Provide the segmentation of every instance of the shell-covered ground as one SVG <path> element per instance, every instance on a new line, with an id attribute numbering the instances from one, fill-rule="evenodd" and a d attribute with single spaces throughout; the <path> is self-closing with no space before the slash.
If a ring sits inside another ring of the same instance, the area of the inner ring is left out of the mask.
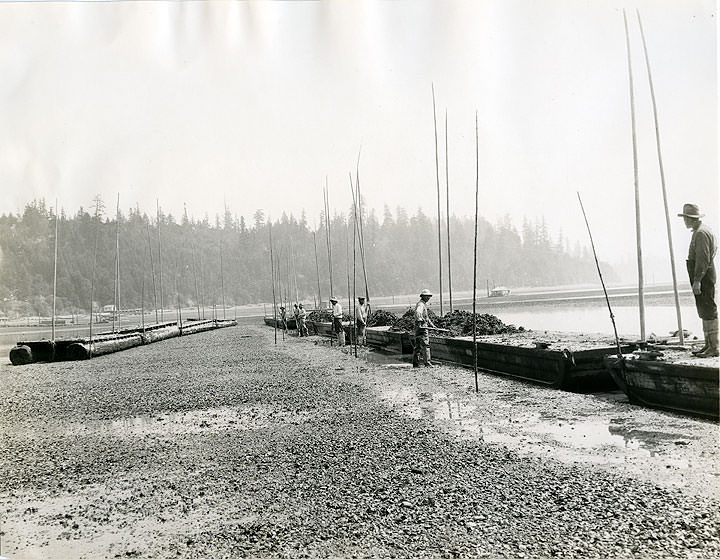
<path id="1" fill-rule="evenodd" d="M 271 328 L 240 326 L 164 341 L 87 361 L 0 367 L 0 554 L 9 558 L 122 557 L 466 557 L 712 558 L 720 554 L 720 471 L 716 424 L 629 405 L 620 394 L 591 395 L 562 392 L 490 375 L 480 375 L 477 387 L 470 371 L 447 366 L 413 370 L 404 363 L 360 350 L 359 359 L 315 338 L 286 338 L 275 345 Z"/>

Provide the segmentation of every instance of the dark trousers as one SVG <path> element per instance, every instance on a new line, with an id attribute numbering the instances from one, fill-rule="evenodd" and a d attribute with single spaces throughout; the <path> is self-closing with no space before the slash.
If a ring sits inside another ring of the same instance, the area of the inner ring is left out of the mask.
<path id="1" fill-rule="evenodd" d="M 716 271 L 713 263 L 709 268 L 701 281 L 701 294 L 694 296 L 699 317 L 703 320 L 713 320 L 718 318 L 717 309 L 717 305 L 715 301 L 715 293 Z M 693 278 L 695 260 L 687 260 L 686 261 L 689 277 L 692 284 Z"/>
<path id="2" fill-rule="evenodd" d="M 414 349 L 412 362 L 415 367 L 419 366 L 421 358 L 425 365 L 430 364 L 431 359 L 429 341 L 429 332 L 427 329 L 417 328 L 414 334 Z"/>

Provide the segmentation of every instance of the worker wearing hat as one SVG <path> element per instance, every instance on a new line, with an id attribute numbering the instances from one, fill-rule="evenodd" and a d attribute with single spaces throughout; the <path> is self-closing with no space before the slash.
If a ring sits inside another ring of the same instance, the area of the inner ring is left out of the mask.
<path id="1" fill-rule="evenodd" d="M 331 304 L 332 315 L 333 329 L 337 336 L 338 344 L 341 348 L 345 346 L 345 335 L 342 323 L 342 315 L 343 317 L 342 307 L 335 296 L 331 296 L 329 300 Z"/>
<path id="2" fill-rule="evenodd" d="M 365 345 L 366 339 L 366 330 L 369 309 L 364 296 L 358 296 L 358 303 L 356 307 L 356 337 L 358 344 Z"/>
<path id="3" fill-rule="evenodd" d="M 420 299 L 415 307 L 414 314 L 414 323 L 415 327 L 414 334 L 414 338 L 413 367 L 419 367 L 421 357 L 426 367 L 432 367 L 429 342 L 429 333 L 428 328 L 436 328 L 430 319 L 428 311 L 428 303 L 433 294 L 427 289 L 423 289 L 420 295 Z"/>
<path id="4" fill-rule="evenodd" d="M 299 336 L 308 336 L 307 323 L 307 312 L 304 308 L 304 303 L 298 303 L 297 322 L 298 322 L 297 327 L 299 332 Z"/>
<path id="5" fill-rule="evenodd" d="M 687 268 L 698 314 L 702 320 L 705 339 L 705 344 L 703 348 L 693 353 L 700 357 L 714 357 L 719 355 L 718 348 L 718 317 L 715 296 L 716 271 L 714 264 L 714 260 L 717 250 L 717 241 L 711 229 L 700 220 L 705 215 L 700 213 L 698 206 L 693 204 L 684 204 L 682 213 L 677 215 L 684 218 L 685 227 L 692 230 L 692 237 L 690 242 L 687 263 Z"/>

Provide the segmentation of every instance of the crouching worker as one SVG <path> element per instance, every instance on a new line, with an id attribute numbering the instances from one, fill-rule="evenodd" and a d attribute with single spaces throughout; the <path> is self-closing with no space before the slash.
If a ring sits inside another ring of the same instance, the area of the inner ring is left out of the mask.
<path id="1" fill-rule="evenodd" d="M 342 308 L 336 297 L 333 296 L 329 299 L 332 306 L 332 315 L 333 331 L 336 332 L 338 344 L 341 348 L 345 346 L 345 334 L 342 322 Z"/>
<path id="2" fill-rule="evenodd" d="M 307 313 L 304 307 L 303 303 L 299 303 L 298 308 L 297 321 L 298 321 L 297 325 L 300 336 L 308 337 L 307 323 Z"/>
<path id="3" fill-rule="evenodd" d="M 424 289 L 420 295 L 420 300 L 416 305 L 414 315 L 415 330 L 414 331 L 414 338 L 413 367 L 419 367 L 421 357 L 426 367 L 432 367 L 429 340 L 429 333 L 428 328 L 436 328 L 430 319 L 427 306 L 432 294 L 428 289 Z"/>

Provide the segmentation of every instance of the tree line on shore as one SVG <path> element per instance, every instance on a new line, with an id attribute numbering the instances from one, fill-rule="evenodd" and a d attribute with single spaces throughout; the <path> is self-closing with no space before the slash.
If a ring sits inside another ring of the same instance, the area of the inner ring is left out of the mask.
<path id="1" fill-rule="evenodd" d="M 92 290 L 95 309 L 119 301 L 121 309 L 206 305 L 232 305 L 272 301 L 269 225 L 272 233 L 278 288 L 288 300 L 326 301 L 331 294 L 324 215 L 317 230 L 310 228 L 304 212 L 299 218 L 284 213 L 270 224 L 262 210 L 257 210 L 250 225 L 227 209 L 213 220 L 178 217 L 160 211 L 150 216 L 133 207 L 127 214 L 105 211 L 99 196 L 93 209 L 80 208 L 72 217 L 61 211 L 57 221 L 57 312 L 88 312 Z M 551 239 L 544 220 L 524 220 L 519 232 L 508 217 L 495 224 L 481 218 L 478 227 L 478 288 L 482 294 L 486 282 L 514 287 L 562 285 L 597 281 L 592 253 L 577 244 L 572 250 L 563 238 Z M 412 216 L 399 206 L 394 213 L 386 206 L 380 218 L 374 210 L 364 211 L 362 223 L 368 285 L 370 297 L 413 292 L 438 285 L 437 222 L 419 209 Z M 50 315 L 52 301 L 55 228 L 55 212 L 41 199 L 28 203 L 21 214 L 0 215 L 0 310 L 6 313 Z M 359 245 L 353 262 L 354 221 L 352 211 L 334 213 L 329 220 L 332 249 L 332 290 L 344 299 L 355 268 L 357 291 L 365 292 Z M 452 288 L 459 291 L 473 288 L 473 218 L 452 216 L 450 221 L 451 239 Z M 443 246 L 443 285 L 447 291 L 447 246 Z M 604 276 L 613 279 L 613 271 L 603 263 Z"/>

